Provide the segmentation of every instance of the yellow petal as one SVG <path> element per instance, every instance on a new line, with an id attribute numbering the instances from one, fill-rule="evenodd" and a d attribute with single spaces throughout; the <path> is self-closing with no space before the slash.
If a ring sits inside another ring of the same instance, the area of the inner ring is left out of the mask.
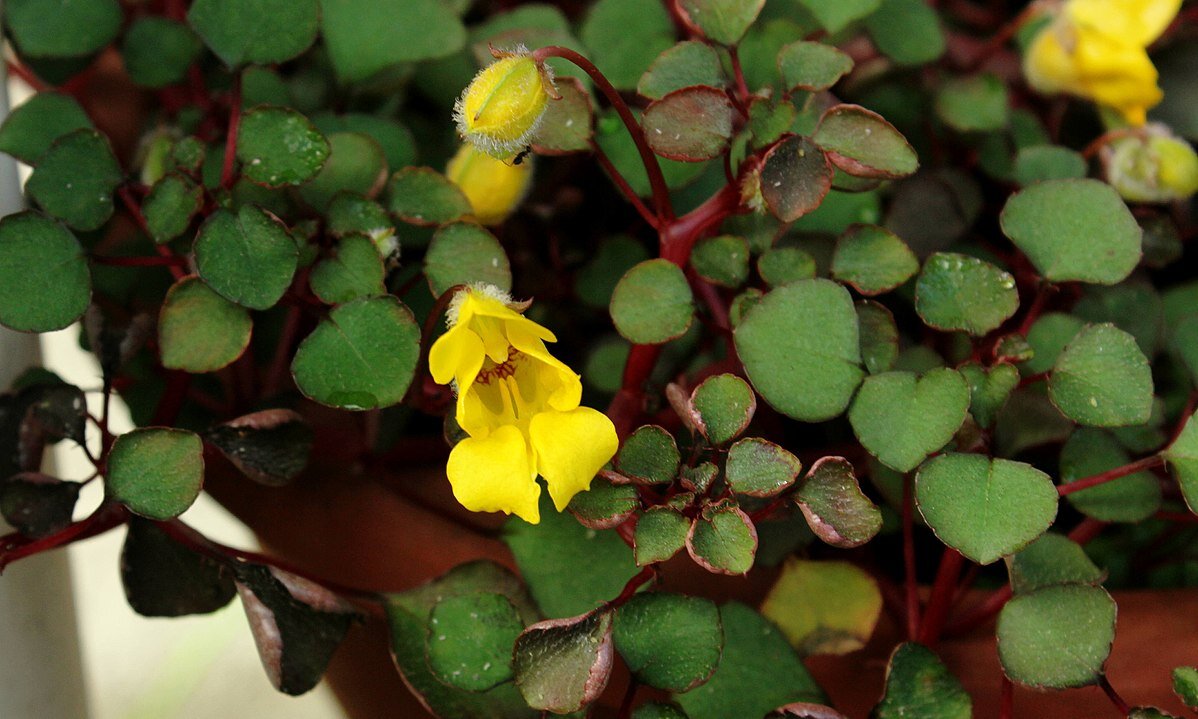
<path id="1" fill-rule="evenodd" d="M 440 384 L 446 384 L 455 379 L 461 384 L 469 384 L 479 372 L 483 362 L 483 344 L 479 337 L 465 326 L 459 324 L 445 332 L 433 345 L 429 353 L 429 368 L 434 380 Z"/>
<path id="2" fill-rule="evenodd" d="M 541 364 L 542 369 L 538 371 L 538 379 L 542 387 L 548 391 L 548 402 L 554 409 L 564 411 L 577 407 L 581 398 L 581 383 L 579 375 L 549 352 L 540 338 L 532 333 L 533 328 L 541 327 L 530 321 L 526 324 L 508 323 L 508 336 L 514 347 Z"/>
<path id="3" fill-rule="evenodd" d="M 519 430 L 510 425 L 499 428 L 484 439 L 468 438 L 458 443 L 451 452 L 447 466 L 447 473 L 456 499 L 468 510 L 480 512 L 500 511 L 517 515 L 532 524 L 540 522 L 538 502 L 541 489 L 535 480 L 529 449 L 526 440 Z"/>
<path id="4" fill-rule="evenodd" d="M 1078 70 L 1074 58 L 1065 48 L 1062 35 L 1066 30 L 1055 26 L 1049 26 L 1036 35 L 1026 53 L 1024 60 L 1024 73 L 1030 85 L 1037 90 L 1046 94 L 1061 92 L 1081 94 L 1084 90 L 1079 81 Z"/>
<path id="5" fill-rule="evenodd" d="M 470 202 L 475 219 L 481 224 L 492 225 L 501 223 L 515 210 L 526 194 L 532 178 L 532 163 L 529 159 L 517 165 L 511 161 L 500 160 L 480 151 L 471 144 L 465 143 L 446 166 L 446 177 L 459 187 Z"/>
<path id="6" fill-rule="evenodd" d="M 1128 43 L 1143 46 L 1149 45 L 1162 34 L 1179 12 L 1183 0 L 1069 0 L 1064 11 L 1070 20 L 1080 26 L 1086 26 L 1114 38 L 1119 38 Z"/>
<path id="7" fill-rule="evenodd" d="M 612 422 L 606 415 L 587 407 L 579 407 L 567 412 L 548 411 L 534 416 L 530 426 L 530 437 L 536 452 L 538 471 L 548 484 L 550 495 L 558 511 L 562 511 L 574 495 L 588 488 L 593 477 L 615 453 L 618 447 L 618 439 Z"/>

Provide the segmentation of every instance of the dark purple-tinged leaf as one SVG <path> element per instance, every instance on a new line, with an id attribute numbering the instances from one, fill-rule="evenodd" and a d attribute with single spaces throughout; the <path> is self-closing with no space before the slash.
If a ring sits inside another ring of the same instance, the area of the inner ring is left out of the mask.
<path id="1" fill-rule="evenodd" d="M 693 391 L 690 398 L 691 420 L 700 433 L 714 445 L 721 445 L 738 437 L 748 426 L 756 411 L 756 396 L 750 386 L 741 378 L 731 374 L 720 374 L 707 378 Z"/>
<path id="2" fill-rule="evenodd" d="M 828 152 L 831 162 L 849 175 L 868 178 L 895 179 L 913 174 L 919 166 L 917 155 L 903 135 L 881 116 L 860 106 L 843 104 L 828 109 L 821 118 L 813 137 L 815 143 Z"/>
<path id="3" fill-rule="evenodd" d="M 678 509 L 667 506 L 657 506 L 647 510 L 639 517 L 635 529 L 633 543 L 635 559 L 638 567 L 669 560 L 685 546 L 691 523 Z"/>
<path id="4" fill-rule="evenodd" d="M 1060 689 L 1092 685 L 1100 680 L 1114 639 L 1117 608 L 1115 602 L 1103 588 L 1075 584 L 1049 587 L 1014 597 L 1004 606 L 997 623 L 998 654 L 1004 673 L 1015 682 L 1035 688 Z"/>
<path id="5" fill-rule="evenodd" d="M 724 89 L 707 86 L 695 86 L 673 91 L 646 107 L 642 120 L 647 141 L 654 152 L 666 158 L 684 162 L 698 162 L 716 157 L 725 151 L 732 136 L 734 109 Z"/>
<path id="6" fill-rule="evenodd" d="M 290 482 L 306 467 L 314 438 L 312 430 L 299 414 L 289 409 L 271 409 L 257 412 L 214 426 L 204 434 L 204 439 L 215 446 L 248 477 L 266 486 L 281 486 Z"/>
<path id="7" fill-rule="evenodd" d="M 812 530 L 822 541 L 840 548 L 849 548 L 861 545 L 873 538 L 881 528 L 882 522 L 881 512 L 861 490 L 852 466 L 846 459 L 839 457 L 825 457 L 818 460 L 808 472 L 795 496 L 795 500 Z"/>
<path id="8" fill-rule="evenodd" d="M 231 568 L 178 543 L 153 522 L 134 517 L 130 520 L 121 555 L 121 578 L 128 603 L 136 613 L 150 617 L 171 617 L 211 613 L 225 606 L 237 593 Z"/>
<path id="9" fill-rule="evenodd" d="M 723 633 L 717 606 L 710 600 L 663 592 L 648 592 L 637 595 L 616 611 L 613 629 L 615 647 L 639 681 L 653 687 L 673 692 L 686 692 L 707 681 L 718 666 L 723 646 Z"/>
<path id="10" fill-rule="evenodd" d="M 584 526 L 593 529 L 610 529 L 620 524 L 641 506 L 636 487 L 629 484 L 615 484 L 605 478 L 597 478 L 592 481 L 589 490 L 576 494 L 571 500 L 567 508 Z"/>
<path id="11" fill-rule="evenodd" d="M 679 0 L 677 5 L 687 16 L 692 24 L 698 27 L 706 38 L 724 45 L 733 45 L 739 42 L 765 5 L 765 0 Z"/>
<path id="12" fill-rule="evenodd" d="M 200 493 L 204 474 L 202 443 L 199 436 L 189 431 L 160 427 L 138 428 L 117 438 L 109 454 L 105 478 L 107 496 L 125 505 L 135 513 L 151 519 L 164 520 L 174 518 L 190 507 Z"/>
<path id="13" fill-rule="evenodd" d="M 898 646 L 891 655 L 887 668 L 884 694 L 873 715 L 877 719 L 901 719 L 907 717 L 919 717 L 923 719 L 969 719 L 973 716 L 971 697 L 932 650 L 920 644 L 908 642 Z"/>
<path id="14" fill-rule="evenodd" d="M 87 407 L 83 391 L 71 384 L 40 384 L 33 393 L 33 399 L 26 413 L 24 433 L 36 433 L 52 442 L 64 439 L 69 439 L 80 445 L 84 444 L 87 418 Z"/>
<path id="15" fill-rule="evenodd" d="M 22 472 L 0 482 L 0 513 L 9 524 L 24 536 L 37 539 L 52 534 L 70 524 L 80 488 L 77 482 L 66 482 L 54 477 L 33 472 Z"/>
<path id="16" fill-rule="evenodd" d="M 558 155 L 589 151 L 594 133 L 594 121 L 591 95 L 577 78 L 564 77 L 556 80 L 555 85 L 560 98 L 551 100 L 533 139 L 532 145 L 537 154 Z"/>
<path id="17" fill-rule="evenodd" d="M 766 205 L 775 216 L 784 222 L 792 222 L 816 209 L 830 190 L 834 174 L 828 156 L 809 138 L 795 135 L 784 140 L 767 153 L 760 175 L 760 190 Z"/>
<path id="18" fill-rule="evenodd" d="M 307 692 L 319 682 L 334 652 L 357 615 L 353 607 L 328 590 L 308 580 L 280 570 L 262 565 L 247 564 L 236 567 L 236 583 L 263 665 L 272 684 L 278 691 L 295 696 Z"/>
<path id="19" fill-rule="evenodd" d="M 523 630 L 524 624 L 518 611 L 506 596 L 492 591 L 446 597 L 434 606 L 430 615 L 426 647 L 429 668 L 438 679 L 447 685 L 474 692 L 486 691 L 511 678 L 513 645 Z"/>
<path id="20" fill-rule="evenodd" d="M 574 618 L 547 620 L 528 626 L 516 641 L 514 649 L 514 671 L 516 685 L 530 707 L 559 714 L 576 711 L 597 699 L 608 683 L 613 662 L 612 619 L 610 612 L 593 612 Z"/>
<path id="21" fill-rule="evenodd" d="M 824 90 L 832 86 L 853 68 L 853 59 L 835 47 L 821 42 L 798 41 L 784 46 L 777 55 L 777 64 L 785 86 L 789 91 L 800 90 L 812 92 Z"/>
<path id="22" fill-rule="evenodd" d="M 648 484 L 666 484 L 672 481 L 679 468 L 680 454 L 673 436 L 665 429 L 656 425 L 645 425 L 633 432 L 624 442 L 615 459 L 615 468 L 622 474 L 639 483 Z"/>
<path id="23" fill-rule="evenodd" d="M 686 542 L 687 550 L 696 563 L 713 573 L 733 575 L 745 575 L 752 566 L 757 546 L 757 534 L 754 524 L 746 513 L 733 503 L 724 502 L 705 507 L 700 516 L 693 521 Z"/>
<path id="24" fill-rule="evenodd" d="M 780 707 L 768 715 L 765 719 L 788 719 L 792 718 L 805 719 L 848 719 L 843 714 L 825 705 L 802 702 L 790 704 Z"/>
<path id="25" fill-rule="evenodd" d="M 728 484 L 736 493 L 758 497 L 769 497 L 777 495 L 793 484 L 802 468 L 802 464 L 799 459 L 779 445 L 760 438 L 750 437 L 738 441 L 729 448 L 725 472 Z"/>
<path id="26" fill-rule="evenodd" d="M 99 361 L 104 377 L 110 379 L 115 376 L 125 362 L 129 361 L 144 345 L 154 330 L 154 317 L 148 313 L 142 313 L 129 316 L 123 313 L 109 312 L 92 303 L 88 308 L 83 318 L 83 327 L 87 334 L 89 346 Z"/>

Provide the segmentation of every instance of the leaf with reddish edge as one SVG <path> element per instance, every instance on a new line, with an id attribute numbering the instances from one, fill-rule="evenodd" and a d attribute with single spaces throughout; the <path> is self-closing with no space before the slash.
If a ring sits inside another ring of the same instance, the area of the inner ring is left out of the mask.
<path id="1" fill-rule="evenodd" d="M 759 180 L 761 195 L 770 211 L 783 222 L 792 222 L 818 208 L 831 188 L 834 174 L 828 155 L 809 138 L 795 135 L 783 140 L 772 148 L 765 156 Z"/>
<path id="2" fill-rule="evenodd" d="M 882 525 L 881 512 L 861 490 L 852 465 L 843 457 L 822 457 L 812 466 L 795 496 L 795 500 L 813 532 L 824 542 L 840 548 L 851 548 L 866 543 L 877 534 Z"/>
<path id="3" fill-rule="evenodd" d="M 34 472 L 23 472 L 10 477 L 0 484 L 0 513 L 9 524 L 24 536 L 35 539 L 50 535 L 70 525 L 81 485 L 76 482 L 63 481 L 58 478 Z"/>
<path id="4" fill-rule="evenodd" d="M 765 4 L 765 0 L 682 0 L 674 6 L 683 11 L 691 23 L 697 26 L 706 38 L 724 45 L 733 45 L 739 42 L 749 28 L 754 23 Z"/>
<path id="5" fill-rule="evenodd" d="M 150 617 L 173 617 L 211 613 L 227 605 L 236 594 L 233 576 L 227 564 L 198 553 L 178 542 L 153 522 L 134 517 L 128 522 L 128 530 L 120 557 L 121 579 L 129 606 L 140 615 Z"/>
<path id="6" fill-rule="evenodd" d="M 896 128 L 878 114 L 857 105 L 841 104 L 828 109 L 821 118 L 813 136 L 814 141 L 827 152 L 831 162 L 846 173 L 857 177 L 895 179 L 913 174 L 919 167 L 917 155 L 905 138 Z"/>
<path id="7" fill-rule="evenodd" d="M 1174 442 L 1161 453 L 1165 460 L 1172 469 L 1176 477 L 1186 504 L 1191 512 L 1198 514 L 1198 419 L 1192 414 L 1186 421 L 1182 430 Z"/>
<path id="8" fill-rule="evenodd" d="M 726 480 L 735 493 L 758 497 L 771 497 L 780 493 L 793 484 L 802 468 L 802 462 L 787 450 L 776 444 L 757 437 L 750 437 L 738 441 L 729 448 L 726 466 Z"/>
<path id="9" fill-rule="evenodd" d="M 314 438 L 313 431 L 298 413 L 289 409 L 270 409 L 249 414 L 213 427 L 204 433 L 204 439 L 216 447 L 241 471 L 253 480 L 268 486 L 282 486 L 294 479 L 306 467 Z"/>
<path id="10" fill-rule="evenodd" d="M 571 618 L 547 620 L 530 625 L 517 639 L 513 650 L 515 682 L 530 707 L 559 714 L 576 711 L 597 699 L 608 683 L 613 662 L 612 617 L 610 612 L 598 611 Z"/>
<path id="11" fill-rule="evenodd" d="M 972 699 L 933 651 L 922 645 L 908 641 L 898 646 L 891 655 L 887 668 L 884 696 L 876 708 L 874 716 L 878 719 L 899 719 L 905 717 L 919 717 L 927 719 L 969 719 L 972 715 Z"/>
<path id="12" fill-rule="evenodd" d="M 686 543 L 691 524 L 681 512 L 669 506 L 652 507 L 639 517 L 635 529 L 633 544 L 635 560 L 639 567 L 668 560 L 680 551 Z"/>
<path id="13" fill-rule="evenodd" d="M 744 380 L 732 374 L 720 374 L 707 378 L 692 392 L 689 402 L 690 421 L 703 436 L 715 445 L 723 444 L 739 436 L 750 424 L 757 408 L 756 395 Z"/>
<path id="14" fill-rule="evenodd" d="M 595 478 L 591 483 L 589 490 L 576 494 L 571 500 L 567 508 L 581 524 L 591 529 L 610 529 L 620 524 L 637 510 L 640 505 L 636 488 L 628 484 L 616 484 L 604 478 Z"/>
<path id="15" fill-rule="evenodd" d="M 677 90 L 650 104 L 643 114 L 642 123 L 647 141 L 655 153 L 666 158 L 684 162 L 699 162 L 719 156 L 727 147 L 733 133 L 734 108 L 724 89 L 707 86 L 695 86 Z"/>
<path id="16" fill-rule="evenodd" d="M 592 97 L 577 78 L 565 77 L 555 80 L 555 86 L 561 98 L 550 101 L 532 143 L 532 147 L 539 155 L 561 155 L 589 151 L 594 132 Z"/>
<path id="17" fill-rule="evenodd" d="M 712 573 L 734 575 L 744 575 L 752 567 L 758 540 L 755 526 L 747 514 L 732 502 L 724 502 L 706 507 L 699 518 L 692 523 L 686 542 L 687 549 L 694 561 Z"/>
<path id="18" fill-rule="evenodd" d="M 789 718 L 808 719 L 848 719 L 845 715 L 825 705 L 802 702 L 790 704 L 780 707 L 769 714 L 765 719 L 785 719 Z"/>

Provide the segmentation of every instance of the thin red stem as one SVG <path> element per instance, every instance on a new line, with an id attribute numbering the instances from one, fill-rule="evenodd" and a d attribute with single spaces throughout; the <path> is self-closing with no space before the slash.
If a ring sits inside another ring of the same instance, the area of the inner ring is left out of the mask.
<path id="1" fill-rule="evenodd" d="M 955 636 L 965 634 L 992 619 L 1012 597 L 1012 589 L 1009 584 L 996 590 L 964 616 L 946 627 L 946 633 Z"/>
<path id="2" fill-rule="evenodd" d="M 650 565 L 643 568 L 640 572 L 629 579 L 622 591 L 617 597 L 603 605 L 602 609 L 606 611 L 619 608 L 628 602 L 642 586 L 656 577 L 657 571 L 655 565 Z"/>
<path id="3" fill-rule="evenodd" d="M 1001 674 L 1001 685 L 999 715 L 999 719 L 1013 719 L 1014 691 L 1014 687 L 1013 683 L 1005 674 Z"/>
<path id="4" fill-rule="evenodd" d="M 960 572 L 964 563 L 964 556 L 950 547 L 946 547 L 943 554 L 916 640 L 927 645 L 932 645 L 939 639 L 949 612 Z"/>
<path id="5" fill-rule="evenodd" d="M 1099 683 L 1104 692 L 1121 715 L 1125 717 L 1130 713 L 1131 707 L 1115 690 L 1107 677 L 1104 675 L 1100 677 Z"/>
<path id="6" fill-rule="evenodd" d="M 906 611 L 907 635 L 909 639 L 914 640 L 918 634 L 921 610 L 916 573 L 917 566 L 914 539 L 914 504 L 912 482 L 910 475 L 904 475 L 903 482 L 902 526 L 903 532 L 904 577 Z"/>
<path id="7" fill-rule="evenodd" d="M 747 118 L 748 112 L 748 104 L 750 93 L 745 78 L 743 70 L 736 45 L 728 48 L 736 85 L 735 91 L 735 95 L 742 112 Z"/>
<path id="8" fill-rule="evenodd" d="M 89 516 L 71 524 L 59 531 L 39 539 L 18 544 L 0 552 L 0 573 L 12 562 L 78 541 L 104 532 L 123 523 L 128 515 L 123 506 L 115 503 L 105 503 Z M 0 548 L 5 548 L 22 539 L 21 535 L 11 535 L 0 541 Z"/>
<path id="9" fill-rule="evenodd" d="M 1057 491 L 1060 496 L 1064 496 L 1081 491 L 1145 470 L 1162 465 L 1165 460 L 1159 455 L 1154 455 L 1107 471 L 1058 486 Z"/>
<path id="10" fill-rule="evenodd" d="M 121 200 L 139 228 L 146 236 L 152 238 L 153 234 L 150 230 L 138 202 L 133 196 L 128 186 L 124 185 L 118 188 L 117 193 Z M 187 274 L 183 266 L 187 262 L 177 263 L 173 262 L 165 265 L 176 281 L 184 278 Z M 155 248 L 160 256 L 174 258 L 178 257 L 168 246 L 155 244 Z"/>
<path id="11" fill-rule="evenodd" d="M 643 409 L 644 397 L 644 385 L 651 374 L 661 352 L 661 345 L 633 345 L 626 363 L 623 378 L 622 386 L 608 407 L 607 414 L 611 418 L 619 436 L 623 437 L 630 433 L 633 425 Z"/>
<path id="12" fill-rule="evenodd" d="M 13 60 L 7 60 L 6 64 L 8 72 L 17 77 L 31 87 L 37 93 L 48 91 L 52 88 L 35 75 L 27 68 L 22 64 Z"/>
<path id="13" fill-rule="evenodd" d="M 221 187 L 227 190 L 232 188 L 235 178 L 234 172 L 236 149 L 241 117 L 242 94 L 241 89 L 241 73 L 236 73 L 234 77 L 231 95 L 231 104 L 227 135 L 221 175 Z"/>
<path id="14" fill-rule="evenodd" d="M 692 248 L 705 232 L 723 222 L 726 218 L 739 210 L 741 201 L 740 190 L 734 183 L 725 186 L 694 210 L 666 226 L 661 234 L 661 256 L 681 267 L 685 265 L 689 259 Z"/>
<path id="15" fill-rule="evenodd" d="M 612 162 L 596 141 L 592 141 L 591 145 L 593 153 L 599 163 L 608 174 L 617 187 L 646 223 L 656 230 L 660 227 L 658 219 L 643 202 Z"/>
<path id="16" fill-rule="evenodd" d="M 1032 2 L 1018 15 L 999 29 L 980 49 L 973 59 L 966 66 L 965 70 L 976 70 L 1013 38 L 1024 25 L 1042 11 L 1040 2 Z"/>
<path id="17" fill-rule="evenodd" d="M 1109 523 L 1089 517 L 1080 522 L 1075 528 L 1068 533 L 1068 538 L 1080 544 L 1086 544 L 1097 536 Z"/>

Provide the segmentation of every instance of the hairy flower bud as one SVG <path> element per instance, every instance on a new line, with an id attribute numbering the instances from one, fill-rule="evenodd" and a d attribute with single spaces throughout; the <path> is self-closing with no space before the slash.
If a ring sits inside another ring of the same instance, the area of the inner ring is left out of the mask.
<path id="1" fill-rule="evenodd" d="M 1110 143 L 1104 151 L 1103 158 L 1108 180 L 1125 199 L 1135 202 L 1167 202 L 1187 199 L 1198 191 L 1198 157 L 1189 143 L 1170 134 L 1167 129 L 1154 125 L 1147 134 L 1121 138 Z"/>
<path id="2" fill-rule="evenodd" d="M 508 157 L 523 149 L 530 141 L 546 109 L 550 97 L 555 94 L 549 70 L 524 50 L 511 54 L 499 54 L 499 59 L 478 73 L 455 104 L 454 113 L 458 129 L 463 138 L 484 152 L 498 158 Z"/>
<path id="3" fill-rule="evenodd" d="M 502 160 L 480 151 L 473 144 L 465 143 L 449 162 L 446 168 L 446 176 L 460 188 L 471 204 L 475 218 L 480 224 L 491 225 L 502 223 L 516 208 L 527 193 L 532 177 L 532 159 L 521 157 L 518 163 L 515 158 Z"/>

